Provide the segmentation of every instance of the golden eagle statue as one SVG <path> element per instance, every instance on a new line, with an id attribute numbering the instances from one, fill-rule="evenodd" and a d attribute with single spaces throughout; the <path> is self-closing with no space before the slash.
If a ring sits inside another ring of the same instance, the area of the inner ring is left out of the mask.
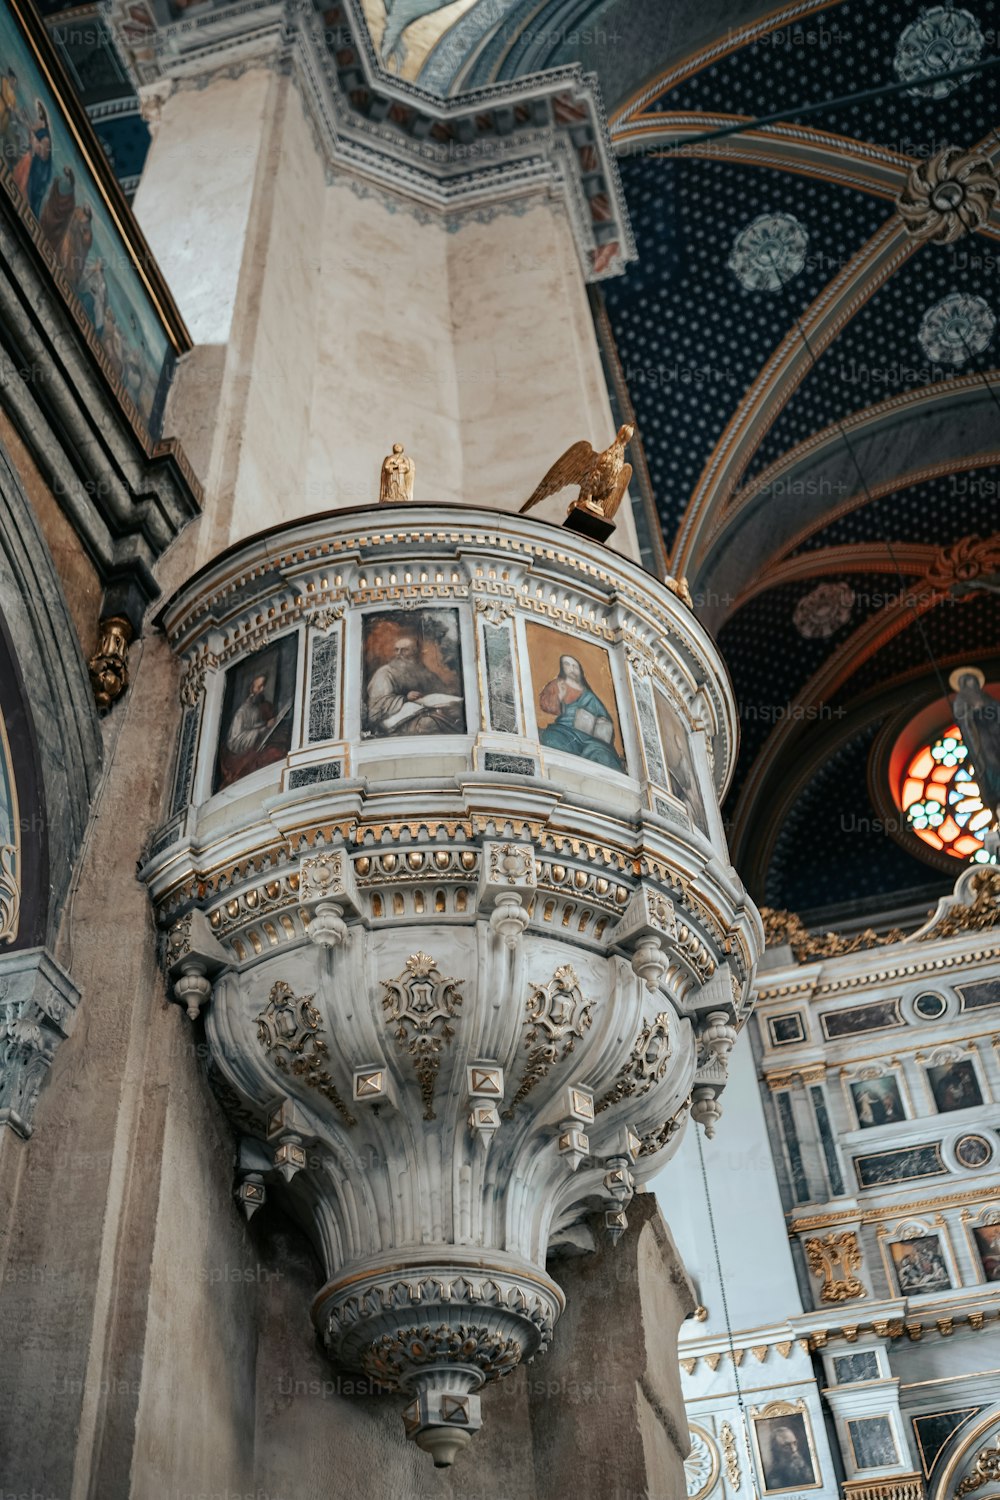
<path id="1" fill-rule="evenodd" d="M 632 475 L 632 466 L 624 461 L 624 452 L 635 431 L 631 423 L 619 427 L 614 443 L 599 453 L 585 439 L 573 444 L 548 471 L 528 500 L 521 507 L 520 513 L 525 513 L 545 498 L 572 484 L 579 486 L 579 495 L 569 506 L 569 513 L 579 510 L 610 522 L 614 517 Z"/>

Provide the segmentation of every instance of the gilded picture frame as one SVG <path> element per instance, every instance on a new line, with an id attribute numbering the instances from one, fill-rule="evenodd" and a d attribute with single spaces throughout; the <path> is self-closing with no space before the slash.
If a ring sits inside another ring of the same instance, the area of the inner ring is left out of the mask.
<path id="1" fill-rule="evenodd" d="M 750 1430 L 756 1468 L 761 1480 L 762 1495 L 784 1495 L 820 1488 L 823 1482 L 806 1401 L 798 1397 L 796 1401 L 778 1400 L 750 1409 Z"/>

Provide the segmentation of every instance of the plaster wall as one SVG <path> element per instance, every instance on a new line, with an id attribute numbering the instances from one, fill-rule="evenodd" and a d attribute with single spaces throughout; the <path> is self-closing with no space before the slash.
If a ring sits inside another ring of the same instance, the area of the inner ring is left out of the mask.
<path id="1" fill-rule="evenodd" d="M 462 449 L 447 260 L 448 235 L 438 222 L 422 223 L 398 200 L 362 189 L 344 174 L 337 174 L 317 209 L 321 214 L 322 295 L 312 339 L 316 347 L 316 378 L 312 396 L 309 448 L 299 514 L 378 502 L 380 462 L 398 440 L 415 460 L 417 499 L 460 503 L 462 499 Z"/>
<path id="2" fill-rule="evenodd" d="M 801 1310 L 793 1266 L 749 1037 L 744 1029 L 732 1053 L 722 1115 L 712 1141 L 700 1136 L 731 1323 L 734 1331 L 780 1323 Z M 695 1129 L 689 1128 L 667 1170 L 650 1185 L 660 1201 L 697 1294 L 709 1314 L 705 1321 L 686 1325 L 685 1332 L 704 1339 L 727 1332 Z"/>
<path id="3" fill-rule="evenodd" d="M 539 194 L 489 214 L 449 222 L 325 163 L 294 78 L 262 68 L 174 93 L 163 103 L 134 207 L 197 345 L 183 360 L 171 393 L 167 426 L 177 433 L 206 488 L 205 517 L 199 529 L 199 563 L 228 544 L 291 516 L 377 502 L 380 463 L 396 440 L 415 458 L 417 499 L 517 509 L 558 456 L 582 436 L 599 446 L 611 440 L 613 423 L 580 265 L 563 205 Z M 622 509 L 613 544 L 628 556 L 639 557 L 631 514 Z M 560 523 L 571 494 L 545 501 L 537 514 Z"/>

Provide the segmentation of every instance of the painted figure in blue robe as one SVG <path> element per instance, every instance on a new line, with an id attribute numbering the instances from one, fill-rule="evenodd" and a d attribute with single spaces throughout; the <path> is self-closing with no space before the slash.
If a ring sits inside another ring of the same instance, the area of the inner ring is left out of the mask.
<path id="1" fill-rule="evenodd" d="M 44 200 L 52 175 L 52 140 L 46 109 L 39 99 L 36 103 L 37 119 L 30 127 L 28 148 L 13 170 L 13 180 L 37 219 L 41 216 Z"/>
<path id="2" fill-rule="evenodd" d="M 542 744 L 551 749 L 569 752 L 616 771 L 625 771 L 624 762 L 614 748 L 614 723 L 606 707 L 588 684 L 581 663 L 573 656 L 561 655 L 559 676 L 546 684 L 539 695 L 539 704 L 543 713 L 555 715 L 554 721 L 541 730 L 539 737 Z"/>

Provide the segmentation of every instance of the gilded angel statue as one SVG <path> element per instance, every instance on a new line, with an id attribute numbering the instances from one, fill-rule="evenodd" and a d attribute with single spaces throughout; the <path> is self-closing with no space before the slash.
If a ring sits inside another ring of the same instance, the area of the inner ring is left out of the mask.
<path id="1" fill-rule="evenodd" d="M 545 498 L 572 484 L 579 486 L 579 495 L 570 505 L 568 514 L 571 525 L 575 512 L 582 512 L 608 524 L 613 520 L 632 475 L 632 466 L 624 460 L 625 448 L 635 433 L 632 424 L 624 424 L 618 430 L 615 441 L 605 450 L 597 452 L 585 439 L 573 444 L 550 469 L 521 509 L 522 515 Z"/>

